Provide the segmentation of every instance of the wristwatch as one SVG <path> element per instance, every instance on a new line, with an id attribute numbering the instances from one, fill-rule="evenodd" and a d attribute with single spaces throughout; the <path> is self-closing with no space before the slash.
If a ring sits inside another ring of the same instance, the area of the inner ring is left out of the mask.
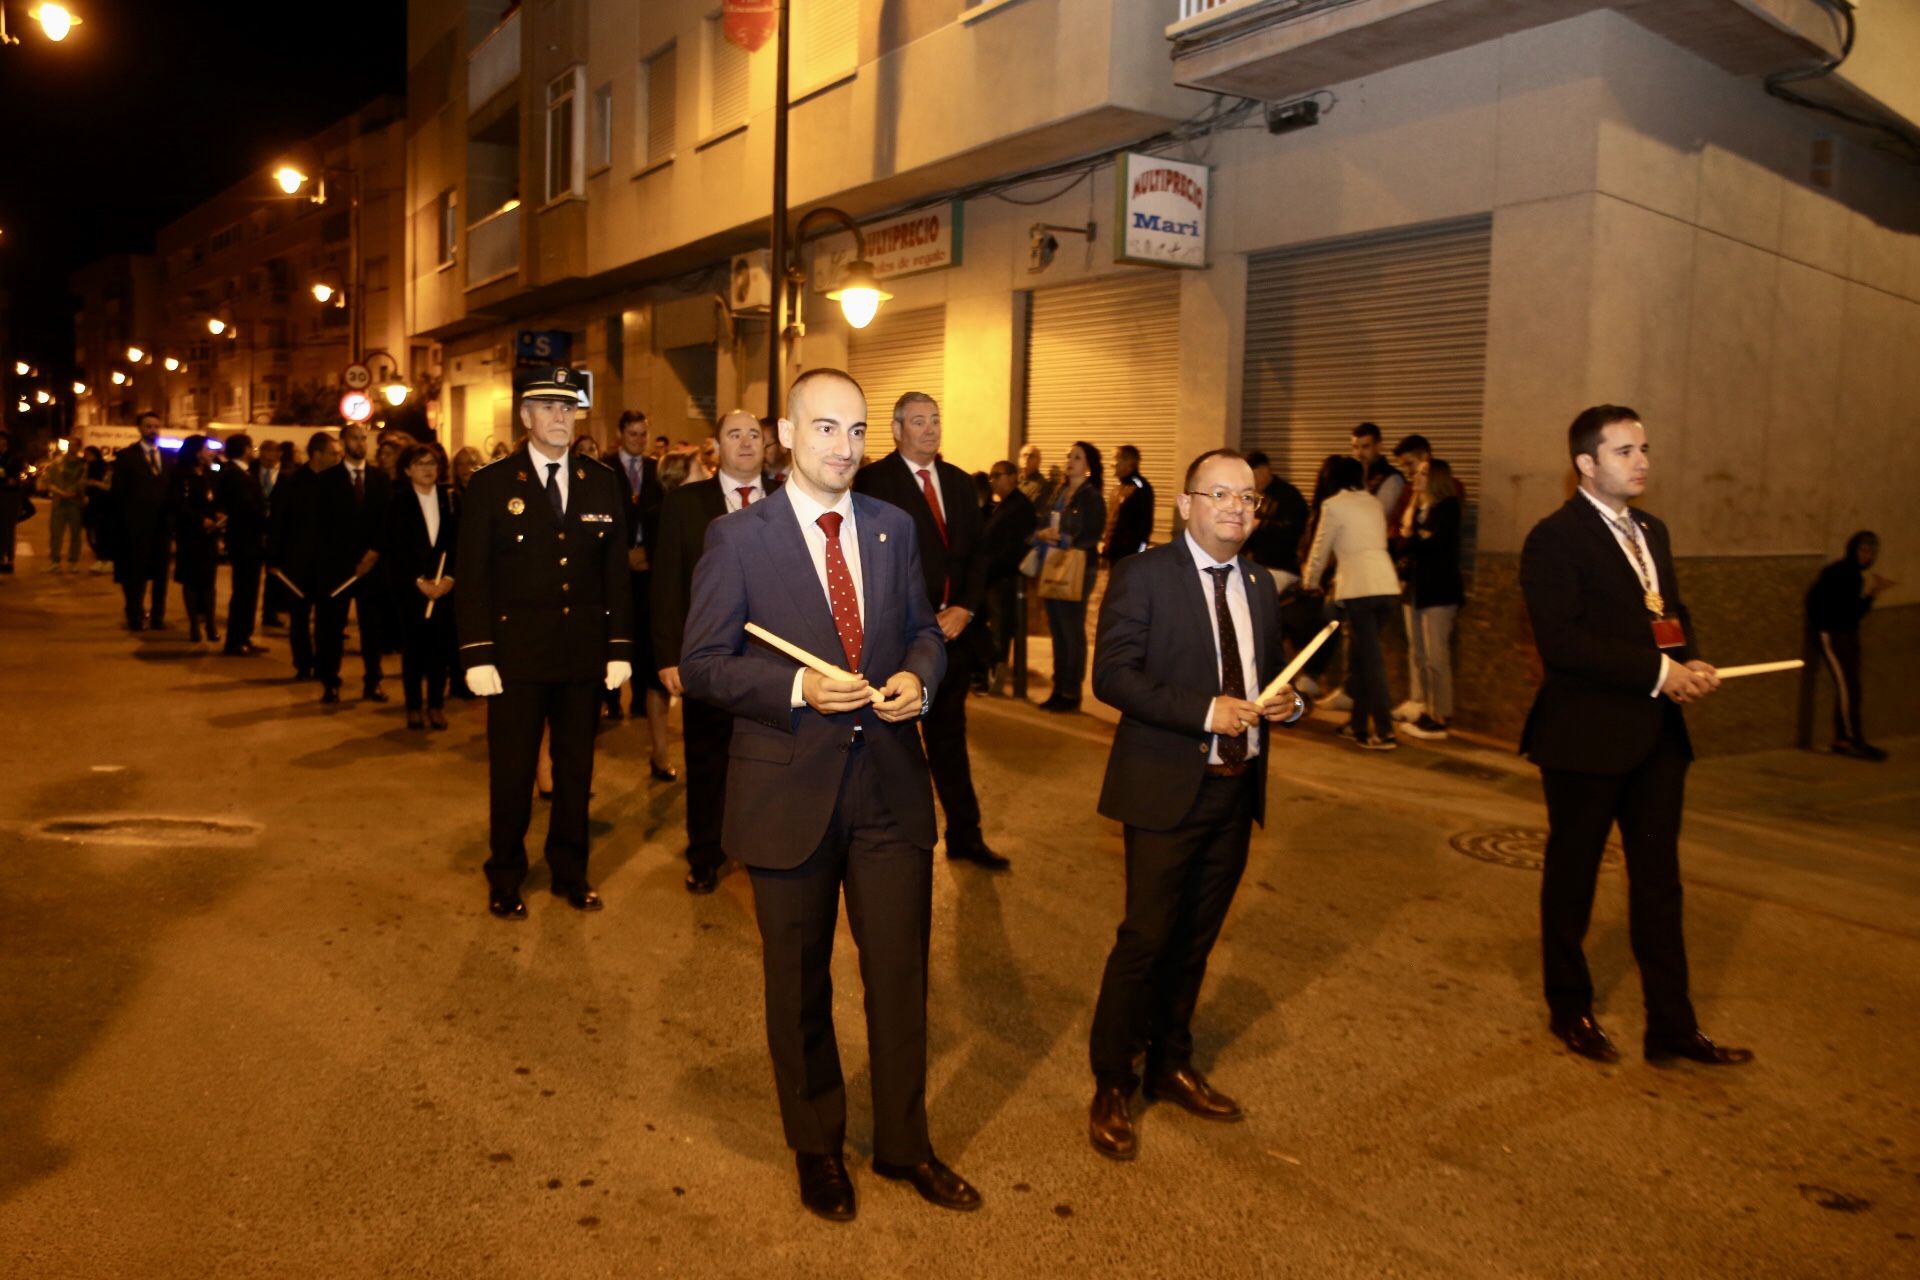
<path id="1" fill-rule="evenodd" d="M 921 705 L 919 716 L 924 717 L 929 714 L 931 704 L 932 690 L 923 684 Z"/>
<path id="2" fill-rule="evenodd" d="M 1283 723 L 1289 724 L 1295 723 L 1305 714 L 1306 704 L 1297 691 L 1293 691 L 1294 711 Z"/>

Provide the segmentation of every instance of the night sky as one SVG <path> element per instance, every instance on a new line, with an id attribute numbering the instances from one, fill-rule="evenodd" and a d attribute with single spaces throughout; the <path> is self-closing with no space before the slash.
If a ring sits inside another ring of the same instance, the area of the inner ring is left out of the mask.
<path id="1" fill-rule="evenodd" d="M 65 281 L 72 270 L 109 253 L 152 250 L 153 232 L 205 199 L 271 162 L 285 145 L 315 132 L 373 96 L 405 91 L 405 0 L 333 0 L 322 6 L 256 0 L 66 0 L 84 21 L 63 44 L 50 44 L 26 15 L 33 0 L 0 0 L 17 44 L 0 49 L 0 286 L 10 293 L 15 353 L 55 372 L 69 361 L 73 335 Z"/>

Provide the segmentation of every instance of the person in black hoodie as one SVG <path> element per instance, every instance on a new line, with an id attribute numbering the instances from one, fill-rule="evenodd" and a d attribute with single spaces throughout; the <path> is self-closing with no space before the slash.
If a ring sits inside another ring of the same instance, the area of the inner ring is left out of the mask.
<path id="1" fill-rule="evenodd" d="M 1887 752 L 1865 741 L 1861 718 L 1861 657 L 1859 626 L 1880 592 L 1893 583 L 1878 574 L 1867 574 L 1877 559 L 1880 541 L 1874 532 L 1861 530 L 1848 539 L 1843 557 L 1824 568 L 1806 595 L 1807 622 L 1835 685 L 1835 736 L 1831 749 L 1835 753 L 1873 761 L 1886 760 Z"/>

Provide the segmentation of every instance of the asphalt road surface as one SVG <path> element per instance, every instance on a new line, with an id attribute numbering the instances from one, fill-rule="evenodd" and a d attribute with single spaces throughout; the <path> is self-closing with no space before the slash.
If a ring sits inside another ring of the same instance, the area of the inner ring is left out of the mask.
<path id="1" fill-rule="evenodd" d="M 1707 762 L 1694 770 L 1684 852 L 1696 1003 L 1708 1033 L 1758 1052 L 1747 1069 L 1603 1067 L 1567 1055 L 1547 1032 L 1537 979 L 1538 780 L 1521 760 L 1456 742 L 1379 756 L 1344 748 L 1322 721 L 1277 743 L 1270 812 L 1211 968 L 1197 1023 L 1200 1063 L 1250 1114 L 1232 1127 L 1149 1106 L 1137 1162 L 1114 1166 L 1088 1148 L 1086 1035 L 1101 966 L 1123 902 L 1119 829 L 1093 812 L 1110 726 L 1095 716 L 1050 718 L 1005 698 L 974 701 L 974 759 L 991 843 L 1015 863 L 999 877 L 936 856 L 929 1101 L 935 1149 L 984 1191 L 982 1213 L 946 1214 L 870 1174 L 864 1030 L 851 940 L 841 929 L 836 1009 L 849 1086 L 857 1222 L 829 1225 L 801 1211 L 773 1097 L 749 886 L 737 869 L 706 899 L 682 891 L 682 787 L 647 779 L 643 728 L 629 722 L 601 736 L 592 874 L 609 908 L 583 917 L 530 883 L 530 922 L 509 926 L 485 914 L 482 708 L 456 703 L 448 733 L 408 733 L 398 705 L 320 707 L 315 687 L 288 684 L 285 637 L 255 661 L 117 629 L 117 594 L 103 578 L 47 578 L 30 562 L 0 586 L 0 694 L 7 709 L 0 791 L 0 1276 L 27 1278 L 789 1276 L 1884 1277 L 1920 1272 L 1920 742 L 1894 740 L 1884 766 L 1789 751 Z M 1604 1023 L 1631 1050 L 1643 1028 L 1618 866 L 1605 871 L 1590 942 Z"/>

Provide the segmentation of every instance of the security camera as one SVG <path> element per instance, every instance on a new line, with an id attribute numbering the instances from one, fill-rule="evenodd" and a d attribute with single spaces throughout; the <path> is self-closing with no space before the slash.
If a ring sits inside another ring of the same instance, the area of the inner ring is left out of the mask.
<path id="1" fill-rule="evenodd" d="M 1043 225 L 1037 224 L 1030 230 L 1029 273 L 1038 273 L 1045 270 L 1051 263 L 1060 243 Z"/>

